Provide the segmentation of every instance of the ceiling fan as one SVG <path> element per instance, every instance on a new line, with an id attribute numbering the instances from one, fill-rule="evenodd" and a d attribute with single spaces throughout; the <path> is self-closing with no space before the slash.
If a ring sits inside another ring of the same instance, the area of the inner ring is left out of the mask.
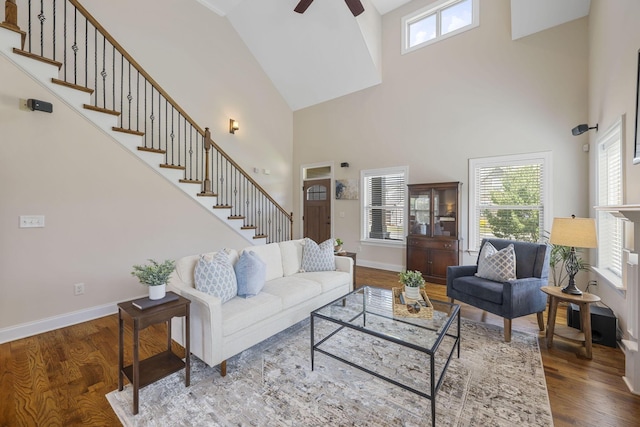
<path id="1" fill-rule="evenodd" d="M 345 0 L 345 2 L 351 11 L 354 17 L 359 15 L 364 12 L 364 8 L 360 0 Z M 300 0 L 296 7 L 295 7 L 294 11 L 301 14 L 304 13 L 313 1 L 314 0 Z"/>

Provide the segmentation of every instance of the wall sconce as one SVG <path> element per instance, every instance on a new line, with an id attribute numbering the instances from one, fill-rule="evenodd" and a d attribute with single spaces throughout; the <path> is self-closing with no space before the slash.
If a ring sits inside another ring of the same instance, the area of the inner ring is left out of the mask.
<path id="1" fill-rule="evenodd" d="M 593 127 L 589 127 L 588 124 L 581 124 L 579 125 L 578 125 L 572 129 L 572 133 L 575 137 L 576 136 L 580 135 L 592 129 L 596 129 L 597 132 L 598 130 L 598 124 L 597 124 Z"/>
<path id="2" fill-rule="evenodd" d="M 235 134 L 236 131 L 239 130 L 239 124 L 236 120 L 232 119 L 230 119 L 229 122 L 229 131 L 231 134 Z"/>

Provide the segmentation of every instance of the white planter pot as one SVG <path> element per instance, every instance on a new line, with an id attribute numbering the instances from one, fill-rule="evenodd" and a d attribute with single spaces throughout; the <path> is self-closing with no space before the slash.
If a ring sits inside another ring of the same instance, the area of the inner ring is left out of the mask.
<path id="1" fill-rule="evenodd" d="M 149 299 L 154 300 L 156 300 L 164 298 L 166 294 L 166 284 L 162 284 L 164 285 L 149 286 Z"/>
<path id="2" fill-rule="evenodd" d="M 413 287 L 405 286 L 405 294 L 407 298 L 415 300 L 419 299 L 420 291 L 420 287 Z"/>

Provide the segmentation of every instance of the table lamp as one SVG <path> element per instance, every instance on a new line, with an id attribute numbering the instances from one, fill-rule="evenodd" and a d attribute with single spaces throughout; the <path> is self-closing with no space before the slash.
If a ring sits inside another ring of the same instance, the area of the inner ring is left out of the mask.
<path id="1" fill-rule="evenodd" d="M 570 247 L 570 255 L 565 265 L 569 278 L 569 283 L 561 292 L 576 295 L 580 295 L 583 293 L 575 286 L 575 276 L 579 270 L 579 264 L 576 255 L 575 247 L 584 248 L 593 248 L 597 247 L 597 242 L 595 222 L 594 218 L 577 218 L 573 214 L 571 218 L 554 218 L 550 238 L 550 244 Z"/>

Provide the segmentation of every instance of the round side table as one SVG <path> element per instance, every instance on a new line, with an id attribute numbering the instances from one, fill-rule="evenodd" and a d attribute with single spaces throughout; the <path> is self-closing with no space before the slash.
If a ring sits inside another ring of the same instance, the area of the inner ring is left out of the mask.
<path id="1" fill-rule="evenodd" d="M 541 291 L 549 295 L 550 299 L 546 335 L 547 347 L 551 349 L 554 334 L 574 341 L 584 342 L 585 354 L 586 358 L 592 359 L 592 334 L 591 325 L 590 304 L 601 300 L 599 296 L 593 294 L 585 293 L 581 295 L 575 295 L 563 293 L 560 287 L 551 286 L 541 287 Z M 581 331 L 564 325 L 555 325 L 558 304 L 561 300 L 576 304 L 580 307 L 581 325 Z"/>

